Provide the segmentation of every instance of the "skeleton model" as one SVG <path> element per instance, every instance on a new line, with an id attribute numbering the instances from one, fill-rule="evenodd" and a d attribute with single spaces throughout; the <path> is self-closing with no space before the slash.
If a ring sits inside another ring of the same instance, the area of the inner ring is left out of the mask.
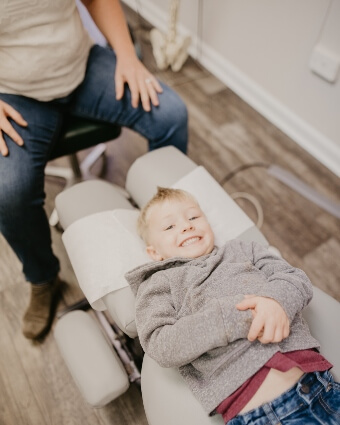
<path id="1" fill-rule="evenodd" d="M 188 48 L 192 39 L 189 36 L 181 39 L 177 38 L 176 30 L 176 26 L 179 3 L 179 0 L 171 0 L 170 9 L 170 17 L 168 33 L 164 34 L 156 28 L 152 29 L 150 33 L 150 40 L 152 45 L 153 51 L 157 66 L 160 70 L 164 70 L 169 66 L 171 66 L 172 71 L 176 72 L 180 70 L 188 56 Z"/>

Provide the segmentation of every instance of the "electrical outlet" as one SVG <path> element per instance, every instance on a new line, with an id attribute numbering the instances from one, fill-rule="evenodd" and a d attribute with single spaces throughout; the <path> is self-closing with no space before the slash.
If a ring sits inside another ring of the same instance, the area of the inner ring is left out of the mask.
<path id="1" fill-rule="evenodd" d="M 339 69 L 340 58 L 336 56 L 329 51 L 324 47 L 319 45 L 314 48 L 311 56 L 309 64 L 310 69 L 315 73 L 329 82 L 333 83 L 336 81 Z"/>

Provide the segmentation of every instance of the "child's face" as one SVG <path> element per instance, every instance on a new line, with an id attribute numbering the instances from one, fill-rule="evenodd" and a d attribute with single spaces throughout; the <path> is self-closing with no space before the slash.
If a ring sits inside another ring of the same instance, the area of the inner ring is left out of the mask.
<path id="1" fill-rule="evenodd" d="M 150 210 L 148 216 L 148 242 L 147 251 L 151 258 L 158 261 L 169 258 L 176 257 L 196 258 L 209 253 L 213 250 L 214 244 L 214 236 L 211 228 L 204 214 L 195 201 L 189 198 L 175 200 L 168 200 L 153 206 Z"/>

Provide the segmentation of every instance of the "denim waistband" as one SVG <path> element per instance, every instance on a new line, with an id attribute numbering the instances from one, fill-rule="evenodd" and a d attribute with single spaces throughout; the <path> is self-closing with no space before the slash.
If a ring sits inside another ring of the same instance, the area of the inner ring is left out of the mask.
<path id="1" fill-rule="evenodd" d="M 267 415 L 267 417 L 274 416 L 284 419 L 283 418 L 305 405 L 309 405 L 318 394 L 325 389 L 327 391 L 332 387 L 334 380 L 329 370 L 324 372 L 313 372 L 304 374 L 293 388 L 285 392 L 274 400 L 235 418 L 244 418 L 240 423 L 252 423 L 250 421 Z"/>

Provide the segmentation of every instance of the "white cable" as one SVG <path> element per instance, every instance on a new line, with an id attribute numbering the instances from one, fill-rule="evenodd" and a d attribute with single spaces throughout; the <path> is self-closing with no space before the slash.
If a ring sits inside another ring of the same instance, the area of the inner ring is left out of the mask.
<path id="1" fill-rule="evenodd" d="M 260 203 L 254 196 L 249 194 L 245 192 L 236 192 L 232 194 L 231 193 L 231 198 L 235 200 L 235 199 L 242 198 L 247 200 L 251 202 L 256 210 L 257 214 L 257 222 L 256 224 L 257 228 L 261 228 L 263 224 L 263 211 L 262 207 Z"/>
<path id="2" fill-rule="evenodd" d="M 315 189 L 308 185 L 288 171 L 280 167 L 275 165 L 271 165 L 268 169 L 268 174 L 273 176 L 280 181 L 285 184 L 293 190 L 303 196 L 310 201 L 314 203 L 336 217 L 340 219 L 340 203 L 331 199 L 320 193 L 315 190 Z"/>

